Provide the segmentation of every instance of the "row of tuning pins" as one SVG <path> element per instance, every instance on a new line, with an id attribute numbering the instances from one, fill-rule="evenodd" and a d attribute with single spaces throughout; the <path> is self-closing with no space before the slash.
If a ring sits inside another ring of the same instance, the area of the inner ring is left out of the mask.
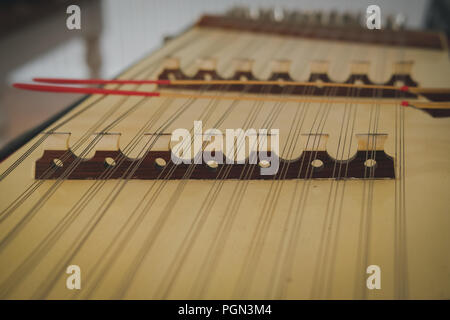
<path id="1" fill-rule="evenodd" d="M 346 27 L 353 27 L 358 28 L 365 27 L 365 12 L 351 13 L 340 13 L 334 10 L 329 12 L 315 11 L 310 11 L 288 10 L 280 7 L 268 8 L 261 8 L 236 6 L 230 9 L 227 13 L 227 16 L 264 22 L 284 22 L 284 23 L 313 26 Z M 396 15 L 388 15 L 383 24 L 383 29 L 394 30 L 403 30 L 407 19 L 401 14 Z"/>

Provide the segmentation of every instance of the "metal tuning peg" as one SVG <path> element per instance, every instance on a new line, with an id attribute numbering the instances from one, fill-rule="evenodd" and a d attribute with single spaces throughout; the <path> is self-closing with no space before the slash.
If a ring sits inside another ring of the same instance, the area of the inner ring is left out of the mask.
<path id="1" fill-rule="evenodd" d="M 250 19 L 257 20 L 260 18 L 260 10 L 256 7 L 251 7 L 249 10 L 249 15 Z"/>
<path id="2" fill-rule="evenodd" d="M 311 21 L 313 25 L 321 25 L 323 22 L 323 16 L 322 12 L 318 11 L 313 11 L 311 15 Z"/>
<path id="3" fill-rule="evenodd" d="M 296 11 L 288 10 L 283 10 L 284 18 L 283 20 L 288 23 L 292 23 L 290 24 L 296 23 L 297 18 Z"/>
<path id="4" fill-rule="evenodd" d="M 272 21 L 279 22 L 283 20 L 285 15 L 283 9 L 279 7 L 275 7 L 273 8 L 261 9 L 260 12 L 260 16 L 259 18 L 261 21 L 274 22 Z"/>
<path id="5" fill-rule="evenodd" d="M 259 15 L 258 19 L 261 21 L 268 22 L 272 21 L 272 9 L 262 8 L 259 11 Z"/>
<path id="6" fill-rule="evenodd" d="M 333 10 L 329 12 L 328 19 L 328 25 L 331 26 L 335 26 L 339 25 L 339 16 L 337 12 L 338 11 Z"/>
<path id="7" fill-rule="evenodd" d="M 344 13 L 342 17 L 343 25 L 347 27 L 356 27 L 360 25 L 357 15 L 350 13 Z"/>
<path id="8" fill-rule="evenodd" d="M 359 11 L 358 11 L 355 16 L 355 23 L 360 27 L 364 26 L 364 18 L 365 16 L 363 12 Z"/>
<path id="9" fill-rule="evenodd" d="M 286 21 L 293 24 L 301 25 L 305 25 L 307 22 L 307 14 L 301 11 L 285 11 L 285 21 Z"/>
<path id="10" fill-rule="evenodd" d="M 346 12 L 347 13 L 342 14 L 342 20 L 343 26 L 350 26 L 351 24 L 351 16 L 350 14 Z"/>
<path id="11" fill-rule="evenodd" d="M 284 21 L 286 15 L 285 14 L 285 10 L 284 10 L 280 7 L 275 7 L 273 10 L 273 20 L 279 22 Z"/>
<path id="12" fill-rule="evenodd" d="M 394 19 L 393 28 L 395 30 L 401 30 L 405 28 L 406 22 L 406 17 L 401 13 L 397 14 L 396 14 Z"/>
<path id="13" fill-rule="evenodd" d="M 304 20 L 306 25 L 311 25 L 313 22 L 313 15 L 312 11 L 305 11 L 304 14 Z"/>
<path id="14" fill-rule="evenodd" d="M 388 15 L 387 19 L 386 20 L 385 26 L 384 28 L 388 30 L 393 30 L 394 28 L 394 26 L 395 20 L 393 15 Z"/>
<path id="15" fill-rule="evenodd" d="M 249 18 L 250 16 L 250 11 L 248 7 L 240 6 L 234 6 L 236 7 L 232 7 L 226 14 L 228 16 L 238 18 Z"/>

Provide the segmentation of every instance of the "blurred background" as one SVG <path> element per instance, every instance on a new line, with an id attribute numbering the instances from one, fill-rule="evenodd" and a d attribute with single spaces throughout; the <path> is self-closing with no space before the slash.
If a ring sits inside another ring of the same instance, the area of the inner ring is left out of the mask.
<path id="1" fill-rule="evenodd" d="M 95 77 L 110 78 L 117 75 L 131 64 L 162 45 L 166 37 L 175 35 L 191 25 L 204 13 L 223 13 L 232 7 L 238 5 L 253 8 L 280 8 L 312 11 L 319 10 L 327 11 L 334 10 L 341 13 L 364 14 L 368 5 L 375 4 L 380 5 L 383 22 L 386 16 L 401 14 L 405 19 L 406 29 L 436 29 L 448 32 L 449 0 L 314 0 L 166 0 L 162 1 L 148 0 L 0 0 L 0 150 L 14 139 L 47 120 L 82 97 L 78 95 L 29 92 L 11 88 L 12 82 L 29 82 L 34 77 L 65 77 L 80 78 Z M 67 7 L 73 3 L 81 7 L 81 30 L 68 30 L 66 26 Z"/>

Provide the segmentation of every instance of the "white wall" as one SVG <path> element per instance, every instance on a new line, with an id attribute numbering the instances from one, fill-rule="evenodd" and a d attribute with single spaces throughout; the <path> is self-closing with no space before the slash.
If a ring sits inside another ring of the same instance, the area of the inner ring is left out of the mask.
<path id="1" fill-rule="evenodd" d="M 103 15 L 102 56 L 102 76 L 111 77 L 117 74 L 132 63 L 160 45 L 164 36 L 177 33 L 196 21 L 204 13 L 221 13 L 232 6 L 237 5 L 244 5 L 252 7 L 272 7 L 276 6 L 289 9 L 314 10 L 335 10 L 339 12 L 353 12 L 364 11 L 369 4 L 377 4 L 381 7 L 382 17 L 392 14 L 401 13 L 407 18 L 406 22 L 409 28 L 418 28 L 422 26 L 424 18 L 424 14 L 428 1 L 423 0 L 275 0 L 139 0 L 102 0 Z M 88 75 L 83 58 L 84 43 L 75 39 L 52 50 L 36 58 L 14 71 L 9 77 L 9 81 L 26 81 L 35 76 L 49 76 L 84 77 Z"/>

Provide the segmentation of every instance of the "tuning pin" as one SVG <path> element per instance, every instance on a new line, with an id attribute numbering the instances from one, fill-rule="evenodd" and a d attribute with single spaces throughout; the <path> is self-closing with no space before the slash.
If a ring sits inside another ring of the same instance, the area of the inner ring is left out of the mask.
<path id="1" fill-rule="evenodd" d="M 357 16 L 351 13 L 344 13 L 342 17 L 342 19 L 344 26 L 354 27 L 359 25 L 359 21 L 357 20 Z"/>
<path id="2" fill-rule="evenodd" d="M 346 12 L 347 13 L 342 14 L 342 22 L 344 26 L 352 25 L 351 24 L 351 18 L 350 14 Z"/>
<path id="3" fill-rule="evenodd" d="M 321 25 L 322 23 L 323 17 L 322 12 L 318 11 L 313 11 L 311 15 L 311 21 L 313 25 Z"/>
<path id="4" fill-rule="evenodd" d="M 360 25 L 360 27 L 364 25 L 364 16 L 363 12 L 359 11 L 355 16 L 355 22 L 359 27 Z"/>
<path id="5" fill-rule="evenodd" d="M 284 20 L 285 16 L 285 11 L 281 8 L 279 7 L 275 7 L 273 10 L 273 17 L 274 21 L 275 21 L 279 22 Z"/>
<path id="6" fill-rule="evenodd" d="M 288 12 L 285 12 L 285 21 L 287 21 L 291 23 L 301 25 L 305 25 L 307 22 L 307 14 L 303 13 L 305 12 L 297 11 L 292 11 Z"/>
<path id="7" fill-rule="evenodd" d="M 240 18 L 247 18 L 250 16 L 248 8 L 243 6 L 237 6 L 232 8 L 226 13 L 226 14 L 231 17 Z"/>
<path id="8" fill-rule="evenodd" d="M 305 11 L 306 19 L 306 24 L 309 25 L 317 25 L 317 12 L 311 11 L 307 11 L 306 13 Z"/>
<path id="9" fill-rule="evenodd" d="M 328 11 L 322 15 L 322 25 L 329 26 L 333 26 L 337 24 L 337 12 L 335 11 Z"/>
<path id="10" fill-rule="evenodd" d="M 334 10 L 333 10 L 329 13 L 328 18 L 328 24 L 331 26 L 335 26 L 339 25 L 339 14 Z"/>
<path id="11" fill-rule="evenodd" d="M 404 29 L 406 22 L 406 18 L 403 14 L 399 13 L 400 14 L 395 15 L 393 27 L 394 30 L 399 30 Z"/>
<path id="12" fill-rule="evenodd" d="M 308 11 L 299 12 L 299 13 L 297 17 L 299 23 L 303 25 L 307 25 L 309 23 L 310 17 L 311 12 L 309 11 Z"/>
<path id="13" fill-rule="evenodd" d="M 291 10 L 284 10 L 283 12 L 284 16 L 283 20 L 286 22 L 291 23 L 295 23 L 296 21 L 296 12 Z"/>
<path id="14" fill-rule="evenodd" d="M 386 20 L 385 29 L 389 30 L 393 30 L 394 28 L 394 26 L 395 20 L 393 15 L 388 15 L 387 19 Z"/>
<path id="15" fill-rule="evenodd" d="M 262 21 L 274 21 L 278 22 L 283 20 L 284 18 L 284 10 L 278 7 L 274 7 L 276 8 L 261 9 L 259 19 Z"/>
<path id="16" fill-rule="evenodd" d="M 251 7 L 249 11 L 249 15 L 250 19 L 256 20 L 260 18 L 260 11 L 259 9 L 255 7 Z"/>
<path id="17" fill-rule="evenodd" d="M 263 8 L 262 7 L 259 11 L 259 15 L 258 19 L 261 21 L 265 21 L 268 22 L 272 20 L 272 14 L 271 9 Z"/>

